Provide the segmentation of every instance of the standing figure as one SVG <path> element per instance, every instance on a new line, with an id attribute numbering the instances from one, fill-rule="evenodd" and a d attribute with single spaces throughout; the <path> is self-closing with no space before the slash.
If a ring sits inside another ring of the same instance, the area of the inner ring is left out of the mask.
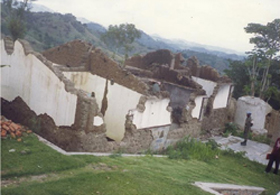
<path id="1" fill-rule="evenodd" d="M 270 172 L 271 169 L 274 162 L 275 160 L 275 169 L 273 173 L 276 174 L 278 173 L 280 158 L 280 138 L 278 138 L 275 143 L 272 151 L 270 155 L 269 156 L 269 161 L 267 166 L 265 170 L 267 173 Z"/>
<path id="2" fill-rule="evenodd" d="M 251 126 L 253 125 L 251 116 L 251 112 L 247 112 L 247 117 L 245 121 L 244 134 L 244 141 L 242 142 L 241 143 L 242 146 L 246 146 L 249 132 L 251 131 Z"/>

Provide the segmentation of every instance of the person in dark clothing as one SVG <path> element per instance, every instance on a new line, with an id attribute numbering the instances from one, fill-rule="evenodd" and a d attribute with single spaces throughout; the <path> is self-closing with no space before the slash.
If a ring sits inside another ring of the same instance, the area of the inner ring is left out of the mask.
<path id="1" fill-rule="evenodd" d="M 275 160 L 275 169 L 273 173 L 275 174 L 279 174 L 278 173 L 280 158 L 280 138 L 278 138 L 275 143 L 272 151 L 270 155 L 269 156 L 269 161 L 267 166 L 265 170 L 266 172 L 267 173 L 271 171 L 272 166 Z"/>
<path id="2" fill-rule="evenodd" d="M 241 143 L 242 146 L 246 146 L 249 132 L 251 131 L 251 126 L 253 125 L 252 121 L 251 114 L 250 112 L 247 112 L 247 117 L 245 121 L 244 134 L 244 141 L 242 142 Z"/>

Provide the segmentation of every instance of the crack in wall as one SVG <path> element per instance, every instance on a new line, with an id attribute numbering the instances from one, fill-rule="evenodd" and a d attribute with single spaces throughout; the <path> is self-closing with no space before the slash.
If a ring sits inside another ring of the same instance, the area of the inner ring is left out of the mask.
<path id="1" fill-rule="evenodd" d="M 105 113 L 108 108 L 108 101 L 107 97 L 108 91 L 108 79 L 106 79 L 106 81 L 104 93 L 102 101 L 101 112 L 103 115 L 104 117 L 105 115 Z"/>

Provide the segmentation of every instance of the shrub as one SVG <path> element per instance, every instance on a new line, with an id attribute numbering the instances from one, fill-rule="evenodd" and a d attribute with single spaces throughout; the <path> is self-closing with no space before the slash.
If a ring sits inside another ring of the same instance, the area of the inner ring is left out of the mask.
<path id="1" fill-rule="evenodd" d="M 230 135 L 239 136 L 243 135 L 242 134 L 241 130 L 240 132 L 238 127 L 237 124 L 230 122 L 231 123 L 226 123 L 225 126 L 224 132 L 223 132 L 225 137 L 228 137 Z"/>
<path id="2" fill-rule="evenodd" d="M 212 150 L 215 150 L 219 148 L 220 146 L 215 140 L 211 139 L 207 142 L 206 143 L 207 146 L 211 147 Z"/>
<path id="3" fill-rule="evenodd" d="M 262 143 L 264 143 L 270 145 L 271 141 L 272 140 L 265 135 L 252 135 L 252 140 L 255 141 Z"/>
<path id="4" fill-rule="evenodd" d="M 177 142 L 175 146 L 169 146 L 166 151 L 166 153 L 170 159 L 189 159 L 191 158 L 204 161 L 207 162 L 214 158 L 220 151 L 216 148 L 218 148 L 218 144 L 213 140 L 208 143 L 203 143 L 193 138 L 187 137 L 181 140 L 182 141 Z"/>

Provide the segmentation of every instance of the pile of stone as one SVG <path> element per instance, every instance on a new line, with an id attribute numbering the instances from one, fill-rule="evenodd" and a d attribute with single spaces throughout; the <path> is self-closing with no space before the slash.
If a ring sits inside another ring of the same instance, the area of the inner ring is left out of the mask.
<path id="1" fill-rule="evenodd" d="M 17 124 L 10 120 L 8 120 L 3 116 L 1 116 L 0 124 L 1 126 L 1 138 L 5 138 L 9 136 L 12 138 L 16 139 L 17 137 L 18 141 L 21 141 L 20 137 L 22 137 L 23 133 L 32 133 L 32 131 L 25 127 L 19 124 Z"/>

